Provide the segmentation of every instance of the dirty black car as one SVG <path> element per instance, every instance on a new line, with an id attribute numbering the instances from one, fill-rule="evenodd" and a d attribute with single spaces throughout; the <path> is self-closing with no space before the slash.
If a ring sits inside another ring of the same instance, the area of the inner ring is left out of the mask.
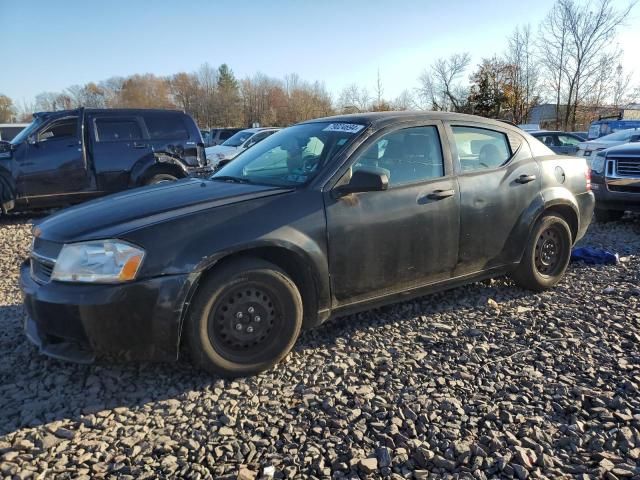
<path id="1" fill-rule="evenodd" d="M 589 172 L 583 159 L 555 155 L 540 142 L 513 126 L 473 116 L 432 112 L 363 114 L 318 119 L 286 128 L 246 151 L 208 180 L 191 179 L 124 192 L 65 210 L 48 218 L 35 227 L 32 253 L 20 272 L 26 308 L 25 331 L 45 354 L 87 362 L 102 354 L 115 354 L 132 359 L 175 360 L 183 350 L 189 351 L 196 364 L 209 371 L 230 376 L 253 374 L 271 367 L 291 350 L 301 329 L 316 326 L 328 318 L 502 274 L 510 274 L 520 286 L 538 291 L 555 286 L 566 270 L 572 244 L 584 235 L 593 213 L 594 199 L 589 186 Z"/>

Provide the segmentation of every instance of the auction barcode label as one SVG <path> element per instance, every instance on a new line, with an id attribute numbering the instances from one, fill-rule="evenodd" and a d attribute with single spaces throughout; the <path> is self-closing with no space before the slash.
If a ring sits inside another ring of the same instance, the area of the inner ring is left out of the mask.
<path id="1" fill-rule="evenodd" d="M 341 123 L 332 123 L 323 129 L 323 131 L 333 131 L 349 133 L 356 133 L 363 129 L 364 125 L 357 124 Z"/>

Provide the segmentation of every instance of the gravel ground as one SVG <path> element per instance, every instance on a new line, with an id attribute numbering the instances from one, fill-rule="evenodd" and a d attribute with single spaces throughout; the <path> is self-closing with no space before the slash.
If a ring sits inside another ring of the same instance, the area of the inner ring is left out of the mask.
<path id="1" fill-rule="evenodd" d="M 17 283 L 18 267 L 30 244 L 29 218 L 6 219 L 0 227 L 0 477 L 9 478 L 283 478 L 633 478 L 640 479 L 640 216 L 609 224 L 594 224 L 581 244 L 610 248 L 622 256 L 620 265 L 592 267 L 573 263 L 564 282 L 549 293 L 535 294 L 518 289 L 505 279 L 484 282 L 334 321 L 303 335 L 292 354 L 274 370 L 252 378 L 226 382 L 193 370 L 186 360 L 173 364 L 74 365 L 44 358 L 24 339 L 20 326 L 22 311 Z"/>

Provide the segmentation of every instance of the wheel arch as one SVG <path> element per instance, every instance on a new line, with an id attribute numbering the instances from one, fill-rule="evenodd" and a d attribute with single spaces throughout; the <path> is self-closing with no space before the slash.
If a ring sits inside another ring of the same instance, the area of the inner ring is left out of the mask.
<path id="1" fill-rule="evenodd" d="M 184 325 L 188 317 L 191 301 L 197 294 L 200 286 L 206 278 L 212 274 L 221 266 L 240 259 L 249 258 L 256 258 L 272 263 L 284 271 L 292 280 L 299 290 L 303 304 L 303 328 L 308 328 L 318 325 L 325 318 L 318 315 L 320 302 L 321 282 L 319 274 L 312 266 L 312 261 L 305 257 L 304 253 L 297 250 L 294 246 L 282 244 L 262 244 L 250 246 L 226 253 L 212 261 L 202 269 L 197 282 L 193 284 L 187 297 L 189 305 L 185 310 L 180 323 L 180 345 L 182 340 Z"/>
<path id="2" fill-rule="evenodd" d="M 132 168 L 129 182 L 131 187 L 144 185 L 146 181 L 155 175 L 163 173 L 171 174 L 179 178 L 183 178 L 189 175 L 187 170 L 181 160 L 172 156 L 162 153 L 149 155 L 139 160 Z"/>

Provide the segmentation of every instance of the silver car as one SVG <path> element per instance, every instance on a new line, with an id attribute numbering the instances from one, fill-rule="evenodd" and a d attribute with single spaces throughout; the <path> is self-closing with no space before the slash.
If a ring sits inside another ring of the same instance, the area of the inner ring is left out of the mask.
<path id="1" fill-rule="evenodd" d="M 593 140 L 579 143 L 576 155 L 589 158 L 596 152 L 615 146 L 627 143 L 640 141 L 640 128 L 632 128 L 615 132 Z"/>
<path id="2" fill-rule="evenodd" d="M 229 138 L 222 144 L 206 148 L 205 153 L 209 164 L 216 168 L 222 162 L 226 163 L 230 160 L 234 158 L 242 152 L 279 130 L 279 128 L 252 128 L 239 131 L 234 135 Z"/>

